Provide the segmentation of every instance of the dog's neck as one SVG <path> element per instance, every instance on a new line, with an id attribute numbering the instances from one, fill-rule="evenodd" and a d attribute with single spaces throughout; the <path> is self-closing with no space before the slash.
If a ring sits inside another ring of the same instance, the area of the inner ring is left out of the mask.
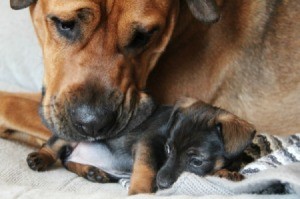
<path id="1" fill-rule="evenodd" d="M 223 103 L 222 99 L 226 99 L 226 95 L 219 95 L 218 90 L 227 83 L 225 82 L 232 73 L 233 68 L 240 63 L 231 63 L 227 60 L 235 60 L 235 56 L 239 56 L 242 49 L 248 49 L 247 46 L 254 46 L 253 42 L 258 42 L 259 38 L 263 39 L 263 31 L 267 21 L 261 20 L 256 20 L 258 15 L 264 15 L 268 12 L 267 6 L 274 6 L 272 2 L 258 1 L 233 0 L 231 1 L 218 1 L 220 13 L 220 20 L 212 24 L 204 24 L 193 17 L 185 1 L 181 1 L 180 9 L 173 35 L 165 51 L 162 55 L 149 78 L 148 83 L 148 87 L 156 100 L 160 103 L 171 104 L 183 95 L 201 99 L 206 102 L 213 103 L 233 111 L 229 105 Z M 226 93 L 229 97 L 237 94 Z M 217 78 L 219 81 L 212 81 Z M 160 82 L 159 86 L 155 82 Z M 258 38 L 254 41 L 253 37 Z M 224 100 L 225 103 L 229 100 Z"/>
<path id="2" fill-rule="evenodd" d="M 172 37 L 170 41 L 169 46 L 177 45 L 179 44 L 181 40 L 185 40 L 185 38 L 193 35 L 198 33 L 200 31 L 198 30 L 205 32 L 208 28 L 208 26 L 202 25 L 195 18 L 191 13 L 185 1 L 180 1 L 180 9 L 179 13 Z"/>

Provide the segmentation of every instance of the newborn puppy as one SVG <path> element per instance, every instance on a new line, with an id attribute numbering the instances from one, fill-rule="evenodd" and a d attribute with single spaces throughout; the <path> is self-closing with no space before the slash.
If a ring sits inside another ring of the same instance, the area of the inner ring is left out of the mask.
<path id="1" fill-rule="evenodd" d="M 224 110 L 211 106 L 200 101 L 195 102 L 191 101 L 178 107 L 173 111 L 169 124 L 169 136 L 165 145 L 165 149 L 167 158 L 164 164 L 159 171 L 156 178 L 157 186 L 161 189 L 169 188 L 177 179 L 182 172 L 190 172 L 200 176 L 210 174 L 215 175 L 236 181 L 241 180 L 244 176 L 234 171 L 238 171 L 238 165 L 242 164 L 240 156 L 244 150 L 251 142 L 255 134 L 255 129 L 251 124 Z"/>
<path id="2" fill-rule="evenodd" d="M 253 126 L 228 112 L 193 99 L 185 99 L 178 102 L 175 107 L 165 106 L 158 106 L 152 115 L 144 122 L 132 131 L 124 133 L 118 137 L 91 143 L 73 143 L 67 142 L 56 137 L 51 138 L 38 152 L 29 154 L 27 161 L 29 166 L 34 170 L 44 170 L 60 158 L 67 169 L 92 181 L 101 182 L 113 182 L 121 178 L 132 176 L 129 194 L 146 193 L 153 192 L 157 186 L 160 188 L 167 188 L 172 184 L 183 171 L 189 171 L 201 175 L 211 174 L 225 166 L 239 154 L 240 154 L 252 139 L 254 132 Z"/>

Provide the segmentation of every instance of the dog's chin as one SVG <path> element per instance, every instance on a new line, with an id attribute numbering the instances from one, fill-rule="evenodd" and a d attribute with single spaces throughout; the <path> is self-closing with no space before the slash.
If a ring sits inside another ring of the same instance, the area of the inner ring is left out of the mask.
<path id="1" fill-rule="evenodd" d="M 61 133 L 63 132 L 54 133 L 56 136 L 67 141 L 72 142 L 93 142 L 107 139 L 108 136 L 107 135 L 91 136 L 78 133 L 80 132 L 68 131 L 70 133 Z"/>

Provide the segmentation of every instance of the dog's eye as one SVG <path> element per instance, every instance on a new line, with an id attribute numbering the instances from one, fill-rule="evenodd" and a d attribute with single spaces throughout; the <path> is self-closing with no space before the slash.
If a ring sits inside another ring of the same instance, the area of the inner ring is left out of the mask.
<path id="1" fill-rule="evenodd" d="M 126 47 L 130 49 L 136 49 L 141 48 L 147 45 L 149 42 L 152 36 L 152 35 L 159 29 L 155 28 L 150 31 L 142 30 L 144 29 L 138 30 L 137 29 L 134 33 L 131 41 Z"/>
<path id="2" fill-rule="evenodd" d="M 170 146 L 167 144 L 165 146 L 165 151 L 168 156 L 171 152 Z"/>
<path id="3" fill-rule="evenodd" d="M 67 39 L 74 40 L 76 39 L 76 36 L 78 36 L 78 32 L 77 24 L 75 20 L 62 20 L 57 17 L 51 17 L 51 19 L 54 23 L 59 34 L 67 38 Z"/>
<path id="4" fill-rule="evenodd" d="M 58 26 L 61 31 L 72 31 L 74 29 L 75 25 L 75 21 L 60 21 L 62 22 L 58 23 Z"/>
<path id="5" fill-rule="evenodd" d="M 193 157 L 195 158 L 191 158 L 189 164 L 194 167 L 200 167 L 202 164 L 203 163 L 201 159 L 197 158 Z"/>

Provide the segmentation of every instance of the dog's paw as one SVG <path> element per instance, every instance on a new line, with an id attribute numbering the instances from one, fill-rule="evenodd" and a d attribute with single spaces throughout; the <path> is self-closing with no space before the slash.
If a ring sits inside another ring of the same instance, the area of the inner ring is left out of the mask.
<path id="1" fill-rule="evenodd" d="M 1 138 L 4 133 L 5 133 L 6 129 L 4 126 L 0 125 L 0 136 Z"/>
<path id="2" fill-rule="evenodd" d="M 222 169 L 214 173 L 214 175 L 222 178 L 225 178 L 232 181 L 240 181 L 244 179 L 244 176 L 241 174 L 237 172 L 231 171 L 229 171 L 225 169 Z"/>
<path id="3" fill-rule="evenodd" d="M 109 177 L 106 173 L 95 167 L 91 166 L 90 165 L 87 171 L 86 176 L 83 176 L 90 181 L 95 182 L 102 183 L 106 183 L 110 182 L 110 178 Z"/>
<path id="4" fill-rule="evenodd" d="M 27 158 L 27 163 L 30 168 L 35 171 L 45 171 L 48 166 L 49 166 L 47 162 L 47 157 L 43 154 L 36 152 L 32 152 L 34 153 L 30 153 Z"/>
<path id="5" fill-rule="evenodd" d="M 0 138 L 8 139 L 13 135 L 15 131 L 9 129 L 1 125 L 0 126 Z"/>

